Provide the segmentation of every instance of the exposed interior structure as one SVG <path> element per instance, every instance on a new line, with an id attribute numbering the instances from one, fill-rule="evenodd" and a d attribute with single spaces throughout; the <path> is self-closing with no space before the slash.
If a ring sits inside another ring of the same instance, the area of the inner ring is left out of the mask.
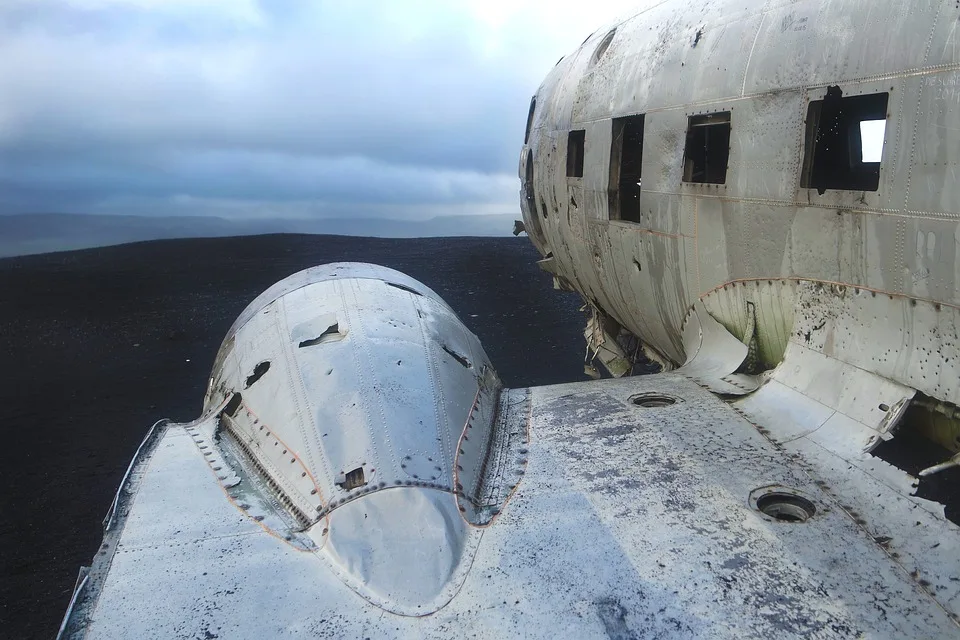
<path id="1" fill-rule="evenodd" d="M 726 180 L 730 141 L 730 111 L 689 117 L 685 144 L 683 181 L 695 183 L 723 184 Z"/>
<path id="2" fill-rule="evenodd" d="M 640 223 L 640 208 L 641 172 L 644 132 L 644 114 L 612 119 L 612 134 L 610 158 L 610 195 L 609 200 L 610 218 Z"/>
<path id="3" fill-rule="evenodd" d="M 807 112 L 801 187 L 816 189 L 821 195 L 828 189 L 878 191 L 880 178 L 880 159 L 885 129 L 888 92 L 844 97 L 839 86 L 830 86 L 823 100 L 811 101 Z"/>
<path id="4" fill-rule="evenodd" d="M 584 172 L 585 130 L 574 130 L 569 132 L 568 136 L 567 157 L 567 177 L 582 177 Z"/>

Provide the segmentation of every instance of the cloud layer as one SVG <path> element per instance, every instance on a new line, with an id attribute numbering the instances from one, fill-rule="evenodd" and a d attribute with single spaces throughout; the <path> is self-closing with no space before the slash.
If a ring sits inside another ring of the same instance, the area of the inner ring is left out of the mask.
<path id="1" fill-rule="evenodd" d="M 588 33 L 624 10 L 620 2 L 594 4 L 589 13 L 570 13 L 555 3 L 537 2 L 413 0 L 339 3 L 309 0 L 5 0 L 0 13 L 0 214 L 40 211 L 151 214 L 214 214 L 239 217 L 379 215 L 422 218 L 448 208 L 455 213 L 517 210 L 516 162 L 530 95 L 557 59 L 577 46 Z"/>

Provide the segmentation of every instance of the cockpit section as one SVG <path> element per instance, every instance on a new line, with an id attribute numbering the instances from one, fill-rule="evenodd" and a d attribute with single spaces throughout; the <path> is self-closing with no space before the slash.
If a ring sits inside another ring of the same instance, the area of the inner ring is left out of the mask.
<path id="1" fill-rule="evenodd" d="M 433 291 L 403 274 L 374 265 L 340 263 L 307 269 L 276 284 L 250 304 L 231 329 L 218 354 L 205 401 L 205 418 L 192 432 L 224 488 L 241 511 L 295 547 L 314 553 L 348 586 L 374 604 L 397 614 L 420 616 L 436 611 L 453 597 L 465 577 L 480 539 L 479 527 L 489 525 L 522 477 L 524 464 L 487 464 L 508 455 L 517 458 L 526 441 L 525 395 L 504 390 L 479 341 Z"/>

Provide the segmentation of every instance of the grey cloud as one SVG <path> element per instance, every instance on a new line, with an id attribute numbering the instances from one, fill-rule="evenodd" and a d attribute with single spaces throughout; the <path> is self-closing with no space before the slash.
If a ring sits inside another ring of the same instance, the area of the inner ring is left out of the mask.
<path id="1" fill-rule="evenodd" d="M 396 2 L 348 3 L 152 0 L 75 0 L 38 4 L 15 0 L 0 9 L 0 196 L 0 212 L 89 208 L 102 209 L 121 201 L 150 212 L 174 202 L 216 202 L 242 211 L 263 210 L 264 203 L 295 203 L 303 211 L 343 213 L 359 206 L 396 208 L 439 205 L 516 208 L 516 163 L 528 101 L 555 55 L 535 35 L 537 12 L 527 12 L 493 32 L 462 7 L 444 2 Z"/>

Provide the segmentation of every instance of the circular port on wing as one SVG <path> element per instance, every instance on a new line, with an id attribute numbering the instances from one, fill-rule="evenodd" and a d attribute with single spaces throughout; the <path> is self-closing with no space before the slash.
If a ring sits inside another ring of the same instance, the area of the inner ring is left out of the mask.
<path id="1" fill-rule="evenodd" d="M 675 404 L 680 401 L 679 399 L 665 394 L 653 393 L 644 393 L 631 396 L 629 400 L 635 405 L 646 408 L 654 408 L 670 406 Z"/>
<path id="2" fill-rule="evenodd" d="M 753 491 L 751 498 L 751 502 L 756 509 L 768 517 L 778 521 L 784 522 L 803 523 L 816 514 L 816 508 L 813 502 L 793 490 L 779 487 L 768 487 Z"/>

